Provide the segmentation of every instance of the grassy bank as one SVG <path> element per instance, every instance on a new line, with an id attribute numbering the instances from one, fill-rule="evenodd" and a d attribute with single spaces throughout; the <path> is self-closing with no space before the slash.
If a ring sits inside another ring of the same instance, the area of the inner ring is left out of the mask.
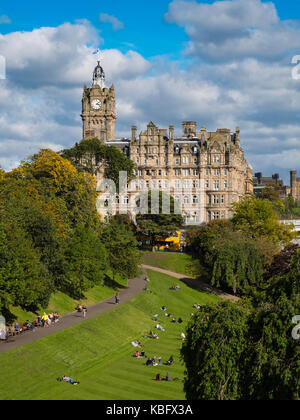
<path id="1" fill-rule="evenodd" d="M 115 282 L 108 277 L 107 277 L 103 285 L 104 286 L 97 286 L 85 292 L 81 302 L 86 305 L 89 306 L 113 296 L 116 291 L 126 287 L 128 281 L 117 277 Z M 66 294 L 61 292 L 52 293 L 48 307 L 44 308 L 39 308 L 37 312 L 40 314 L 44 312 L 48 313 L 57 312 L 61 315 L 74 311 L 74 308 L 78 305 L 78 300 L 72 298 Z M 25 322 L 27 319 L 32 320 L 36 318 L 36 314 L 24 310 L 19 307 L 10 307 L 11 312 L 19 322 Z"/>
<path id="2" fill-rule="evenodd" d="M 1 376 L 6 379 L 0 383 L 1 399 L 82 399 L 175 400 L 184 398 L 183 385 L 184 367 L 178 358 L 181 344 L 180 336 L 193 310 L 192 305 L 196 302 L 202 304 L 219 301 L 216 296 L 194 290 L 181 282 L 181 290 L 177 291 L 168 290 L 174 281 L 173 278 L 156 272 L 148 271 L 151 280 L 149 286 L 154 293 L 143 292 L 131 301 L 97 317 L 33 343 L 0 355 Z M 140 339 L 148 356 L 161 356 L 164 363 L 173 354 L 175 362 L 172 367 L 160 366 L 145 367 L 145 359 L 134 359 L 132 355 L 134 351 L 129 342 Z M 152 317 L 154 313 L 158 313 L 165 332 L 158 332 L 159 340 L 144 339 L 143 335 L 156 327 Z M 182 316 L 184 325 L 172 324 L 160 309 L 165 304 L 169 312 L 177 317 Z M 65 374 L 79 380 L 81 384 L 77 387 L 55 381 L 57 377 Z M 165 376 L 168 371 L 173 378 L 180 378 L 175 382 L 155 382 L 154 378 L 158 372 Z"/>
<path id="3" fill-rule="evenodd" d="M 199 262 L 191 257 L 190 255 L 186 254 L 166 252 L 158 252 L 142 251 L 142 260 L 144 264 L 150 265 L 183 274 L 193 277 L 198 277 L 200 270 Z"/>

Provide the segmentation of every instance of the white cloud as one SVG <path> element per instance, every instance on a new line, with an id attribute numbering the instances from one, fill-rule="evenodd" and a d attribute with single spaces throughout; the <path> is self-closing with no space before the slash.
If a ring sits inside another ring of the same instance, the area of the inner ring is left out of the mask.
<path id="1" fill-rule="evenodd" d="M 266 60 L 278 59 L 286 50 L 299 47 L 300 26 L 297 21 L 280 21 L 274 4 L 270 2 L 266 3 L 259 0 L 239 0 L 217 1 L 211 4 L 206 4 L 181 0 L 174 0 L 169 6 L 165 19 L 169 22 L 183 26 L 190 39 L 186 47 L 186 54 L 194 55 L 214 61 L 226 61 L 239 58 L 254 57 Z"/>
<path id="2" fill-rule="evenodd" d="M 7 80 L 0 80 L 0 165 L 7 169 L 26 156 L 50 145 L 57 149 L 71 146 L 81 138 L 81 122 L 80 118 L 82 90 L 84 83 L 91 84 L 92 72 L 96 64 L 95 57 L 92 53 L 97 45 L 102 41 L 96 29 L 88 22 L 83 20 L 74 24 L 68 23 L 52 28 L 39 28 L 29 32 L 15 32 L 0 36 L 0 50 L 7 62 Z M 138 53 L 131 51 L 124 54 L 117 50 L 104 50 L 101 61 L 107 73 L 108 84 L 120 80 L 129 81 L 145 73 L 151 68 L 151 64 Z"/>
<path id="3" fill-rule="evenodd" d="M 150 61 L 132 50 L 124 54 L 116 49 L 102 49 L 101 63 L 105 71 L 108 86 L 113 82 L 115 86 L 118 119 L 116 127 L 117 136 L 130 136 L 130 127 L 134 124 L 142 131 L 150 120 L 164 128 L 174 123 L 177 136 L 181 134 L 181 123 L 185 120 L 194 120 L 213 132 L 219 127 L 227 127 L 233 130 L 240 125 L 242 144 L 247 158 L 257 172 L 278 172 L 287 177 L 288 170 L 297 168 L 300 146 L 300 81 L 292 80 L 290 58 L 265 60 L 258 56 L 233 58 L 226 62 L 195 60 L 187 64 L 183 70 L 179 63 L 170 62 L 167 56 L 155 57 Z M 7 80 L 0 80 L 0 165 L 8 169 L 21 159 L 37 151 L 41 147 L 50 147 L 56 150 L 71 146 L 81 138 L 81 100 L 83 84 L 90 84 L 96 58 L 92 53 L 103 40 L 96 29 L 87 21 L 78 21 L 73 24 L 69 23 L 53 28 L 39 28 L 29 32 L 16 32 L 0 36 L 0 52 L 7 57 Z M 237 20 L 234 31 L 242 31 L 240 16 L 245 26 L 259 22 L 260 30 L 266 31 L 273 25 L 282 25 L 271 3 L 264 3 L 268 9 L 260 8 L 261 2 L 254 0 L 251 16 L 243 15 L 237 7 Z M 220 20 L 226 23 L 228 39 L 233 43 L 234 37 L 230 34 L 231 20 L 227 12 L 220 10 Z M 191 13 L 189 18 L 196 20 L 197 16 Z M 266 16 L 263 20 L 264 9 Z"/>
<path id="4" fill-rule="evenodd" d="M 115 16 L 103 13 L 99 16 L 100 23 L 101 22 L 106 22 L 111 24 L 114 31 L 120 30 L 124 28 L 124 24 L 118 19 Z"/>

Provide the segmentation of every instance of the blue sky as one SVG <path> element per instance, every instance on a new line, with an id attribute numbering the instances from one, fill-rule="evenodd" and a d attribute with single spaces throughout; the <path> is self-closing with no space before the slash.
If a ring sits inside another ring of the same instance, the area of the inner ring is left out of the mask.
<path id="1" fill-rule="evenodd" d="M 168 9 L 171 0 L 129 0 L 97 1 L 92 0 L 78 1 L 63 1 L 53 0 L 49 2 L 17 0 L 13 2 L 7 2 L 1 7 L 0 12 L 11 19 L 11 24 L 2 26 L 1 33 L 5 34 L 14 31 L 29 31 L 42 26 L 57 26 L 67 22 L 73 22 L 79 19 L 88 19 L 105 37 L 105 42 L 99 47 L 110 48 L 116 48 L 125 51 L 131 48 L 123 43 L 125 42 L 135 45 L 135 49 L 148 58 L 152 56 L 166 54 L 173 58 L 177 59 L 183 48 L 183 43 L 189 40 L 182 28 L 175 25 L 170 25 L 164 20 L 164 16 Z M 283 0 L 274 0 L 280 19 L 300 19 L 300 2 Z M 124 23 L 124 29 L 120 31 L 113 31 L 110 23 L 100 24 L 99 19 L 100 12 L 115 16 Z M 215 0 L 207 0 L 200 3 L 212 4 Z"/>
<path id="2" fill-rule="evenodd" d="M 12 23 L 2 28 L 2 33 L 23 30 L 27 31 L 42 26 L 57 26 L 67 21 L 72 22 L 78 19 L 88 19 L 105 37 L 105 42 L 101 46 L 108 48 L 118 48 L 124 51 L 130 49 L 124 42 L 130 43 L 136 46 L 136 50 L 148 57 L 163 54 L 177 55 L 182 48 L 182 44 L 187 38 L 183 30 L 175 26 L 167 24 L 162 16 L 167 12 L 169 1 L 163 0 L 144 1 L 138 0 L 115 0 L 110 2 L 104 1 L 59 1 L 55 0 L 50 2 L 31 1 L 25 2 L 16 1 L 6 5 L 1 9 L 1 13 L 10 16 Z M 124 23 L 124 31 L 113 31 L 109 23 L 99 25 L 99 13 L 104 13 L 115 16 Z"/>
<path id="3" fill-rule="evenodd" d="M 218 127 L 241 128 L 242 143 L 247 159 L 255 170 L 269 175 L 278 171 L 288 183 L 289 169 L 300 169 L 300 81 L 291 78 L 291 60 L 294 54 L 300 54 L 300 2 L 277 0 L 270 2 L 258 0 L 223 0 L 219 1 L 183 0 L 129 0 L 69 2 L 56 0 L 49 2 L 17 0 L 0 5 L 0 54 L 6 58 L 7 80 L 0 80 L 0 165 L 6 169 L 18 164 L 19 160 L 43 147 L 50 147 L 56 150 L 73 145 L 81 136 L 80 108 L 83 83 L 90 83 L 95 60 L 92 52 L 96 47 L 100 47 L 108 84 L 115 83 L 118 117 L 117 136 L 129 136 L 131 125 L 136 124 L 141 131 L 150 119 L 163 128 L 174 123 L 176 132 L 180 134 L 182 120 L 194 120 L 214 132 Z"/>

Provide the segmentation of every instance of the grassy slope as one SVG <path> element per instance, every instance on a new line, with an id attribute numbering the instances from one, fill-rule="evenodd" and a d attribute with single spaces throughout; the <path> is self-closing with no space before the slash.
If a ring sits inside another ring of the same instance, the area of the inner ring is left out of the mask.
<path id="1" fill-rule="evenodd" d="M 84 293 L 84 298 L 81 302 L 89 306 L 96 303 L 104 300 L 114 295 L 115 291 L 116 290 L 126 286 L 127 284 L 127 280 L 117 279 L 118 283 L 107 283 L 102 286 L 97 286 Z M 65 294 L 61 292 L 56 292 L 51 296 L 49 304 L 47 308 L 40 308 L 40 313 L 44 312 L 49 313 L 53 311 L 57 311 L 60 315 L 67 313 L 72 312 L 77 305 L 78 301 Z M 27 312 L 19 307 L 11 307 L 10 310 L 16 317 L 19 322 L 23 322 L 27 320 L 27 319 L 32 320 L 37 316 L 31 312 Z"/>
<path id="2" fill-rule="evenodd" d="M 185 322 L 190 316 L 194 302 L 202 303 L 219 301 L 216 296 L 196 291 L 181 283 L 182 289 L 178 291 L 170 291 L 169 287 L 173 282 L 173 278 L 156 272 L 149 271 L 151 288 L 155 293 L 144 292 L 131 301 L 91 320 L 15 350 L 11 351 L 0 356 L 1 377 L 6 379 L 0 383 L 0 399 L 116 399 L 143 400 L 184 399 L 182 383 L 184 368 L 179 359 L 179 352 L 181 344 L 180 335 L 185 325 L 172 324 L 160 309 L 162 305 L 166 305 L 169 311 L 177 317 L 181 316 Z M 148 356 L 161 356 L 164 362 L 172 353 L 176 362 L 170 369 L 165 366 L 146 367 L 144 359 L 134 359 L 132 355 L 134 351 L 129 343 L 136 339 L 140 339 Z M 155 326 L 152 316 L 156 312 L 160 314 L 162 324 L 167 331 L 158 333 L 159 340 L 143 339 L 143 335 Z M 57 377 L 67 374 L 81 381 L 78 387 L 56 381 Z M 153 380 L 158 372 L 165 376 L 168 370 L 172 378 L 179 377 L 179 381 L 157 383 Z"/>
<path id="3" fill-rule="evenodd" d="M 200 266 L 198 261 L 194 259 L 188 254 L 171 253 L 161 252 L 154 252 L 144 251 L 142 254 L 142 260 L 144 264 L 150 265 L 169 270 L 179 273 L 194 277 L 199 275 Z"/>

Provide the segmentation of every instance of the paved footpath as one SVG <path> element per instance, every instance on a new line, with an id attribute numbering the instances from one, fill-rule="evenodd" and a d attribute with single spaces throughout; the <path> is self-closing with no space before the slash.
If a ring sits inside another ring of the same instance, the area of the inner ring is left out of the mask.
<path id="1" fill-rule="evenodd" d="M 182 274 L 168 270 L 148 265 L 142 265 L 142 268 L 145 269 L 153 270 L 171 276 L 180 280 L 186 283 L 187 284 L 197 288 L 216 295 L 223 299 L 229 300 L 232 301 L 236 302 L 240 299 L 238 297 L 224 292 L 208 284 L 196 279 L 188 277 L 184 274 Z"/>
<path id="2" fill-rule="evenodd" d="M 73 312 L 61 316 L 59 322 L 54 327 L 37 328 L 33 331 L 25 331 L 22 335 L 9 338 L 8 342 L 0 342 L 0 354 L 40 339 L 63 330 L 67 328 L 78 324 L 94 317 L 110 310 L 115 307 L 115 298 L 113 297 L 88 307 L 88 311 L 84 319 L 82 313 Z M 144 288 L 146 284 L 145 280 L 145 272 L 141 276 L 129 280 L 127 287 L 119 291 L 120 304 L 122 304 L 137 296 Z"/>
<path id="3" fill-rule="evenodd" d="M 85 319 L 82 313 L 73 312 L 61 316 L 58 324 L 52 327 L 40 328 L 36 328 L 35 331 L 28 331 L 23 334 L 22 335 L 10 338 L 7 342 L 0 342 L 0 354 L 48 336 L 52 334 L 63 330 L 67 328 L 78 324 L 94 317 L 110 310 L 115 306 L 115 299 L 113 297 L 93 305 L 89 307 Z M 196 279 L 187 277 L 186 275 L 148 265 L 144 265 L 140 266 L 145 270 L 148 269 L 163 273 L 178 279 L 193 287 L 212 293 L 224 299 L 238 302 L 239 298 L 233 295 L 228 294 L 222 291 Z M 119 292 L 120 304 L 122 304 L 137 296 L 143 290 L 146 285 L 145 278 L 145 272 L 141 276 L 129 280 L 128 286 Z"/>

